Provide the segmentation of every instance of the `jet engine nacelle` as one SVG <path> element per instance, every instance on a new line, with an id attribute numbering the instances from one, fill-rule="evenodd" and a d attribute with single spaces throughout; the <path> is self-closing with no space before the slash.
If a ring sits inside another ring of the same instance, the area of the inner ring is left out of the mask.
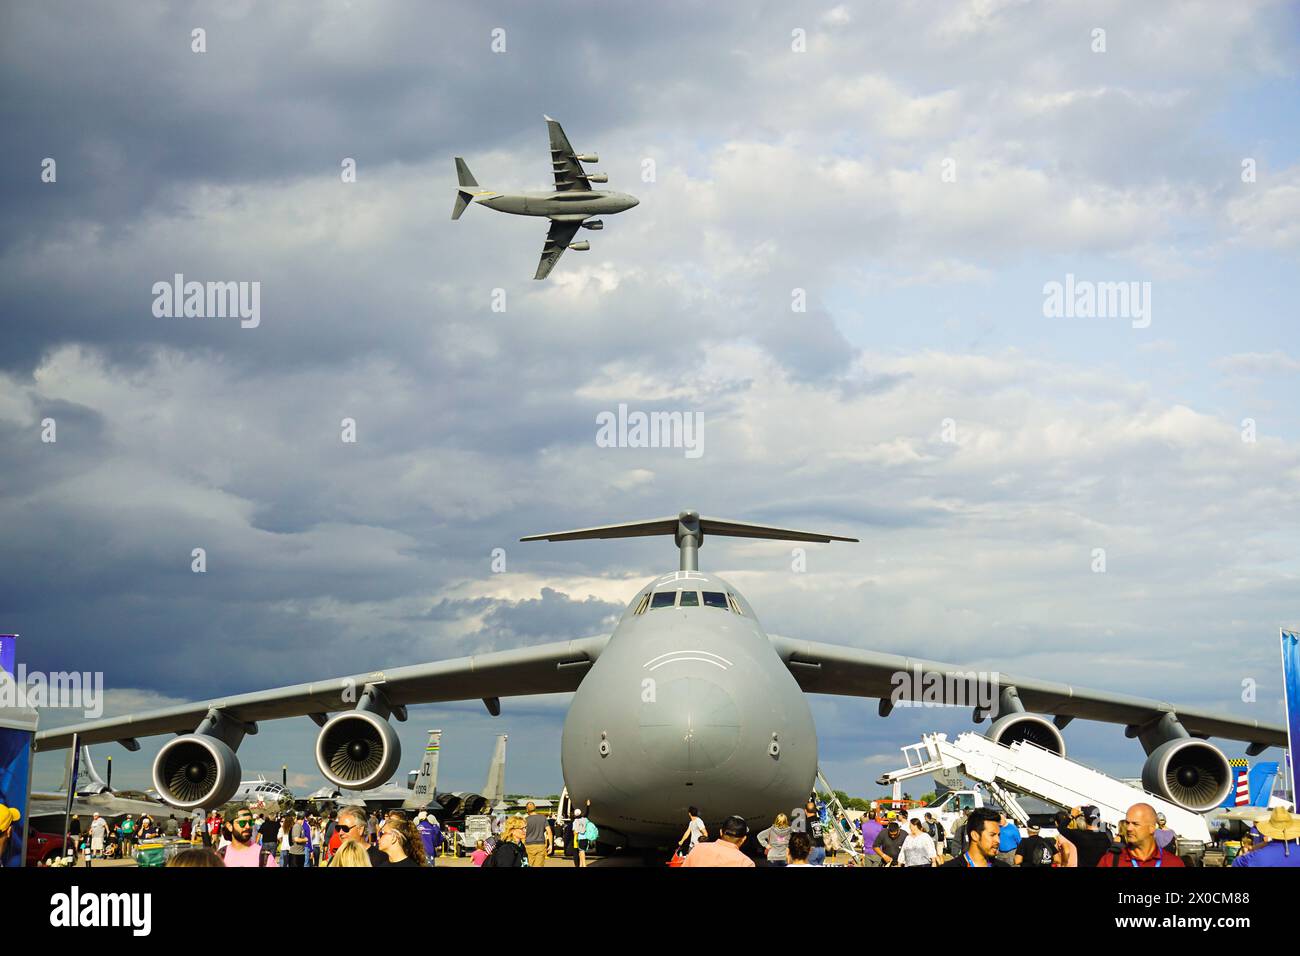
<path id="1" fill-rule="evenodd" d="M 590 243 L 586 240 L 582 241 L 571 243 L 568 248 L 577 251 L 586 251 L 590 249 Z"/>
<path id="2" fill-rule="evenodd" d="M 1143 767 L 1142 779 L 1144 789 L 1198 813 L 1207 812 L 1222 804 L 1230 792 L 1233 776 L 1228 760 L 1217 747 L 1197 738 L 1185 737 L 1166 741 L 1151 751 Z"/>
<path id="3" fill-rule="evenodd" d="M 241 777 L 240 764 L 233 749 L 217 737 L 197 733 L 177 737 L 163 746 L 155 758 L 152 773 L 155 789 L 166 803 L 179 809 L 214 808 L 229 802 L 238 790 Z"/>
<path id="4" fill-rule="evenodd" d="M 594 230 L 602 230 L 604 226 L 603 220 L 589 220 L 581 224 L 583 228 Z"/>
<path id="5" fill-rule="evenodd" d="M 608 183 L 608 174 L 602 173 L 592 173 L 587 175 L 588 181 L 592 183 Z"/>
<path id="6" fill-rule="evenodd" d="M 1066 752 L 1065 742 L 1059 730 L 1050 720 L 1036 715 L 1020 712 L 1005 715 L 994 722 L 989 729 L 986 736 L 995 742 L 1008 746 L 1019 741 L 1026 741 L 1044 748 L 1063 757 Z"/>
<path id="7" fill-rule="evenodd" d="M 575 158 L 580 162 L 589 163 L 595 163 L 600 161 L 597 153 L 584 153 L 582 154 L 577 154 Z"/>
<path id="8" fill-rule="evenodd" d="M 318 736 L 316 746 L 316 760 L 322 775 L 336 786 L 347 789 L 366 790 L 381 785 L 393 776 L 401 760 L 400 741 L 385 717 L 367 710 L 353 710 L 336 715 L 324 724 Z"/>

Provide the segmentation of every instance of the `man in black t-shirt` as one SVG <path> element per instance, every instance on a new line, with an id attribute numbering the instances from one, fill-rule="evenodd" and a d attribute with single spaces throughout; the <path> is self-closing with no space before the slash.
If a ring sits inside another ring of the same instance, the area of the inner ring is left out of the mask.
<path id="1" fill-rule="evenodd" d="M 809 865 L 820 866 L 825 858 L 825 844 L 822 821 L 814 798 L 810 796 L 805 807 L 805 816 L 808 835 L 812 844 L 812 850 L 809 857 Z"/>
<path id="2" fill-rule="evenodd" d="M 902 831 L 897 819 L 890 819 L 885 829 L 878 834 L 874 844 L 875 851 L 885 867 L 902 865 L 900 859 L 902 845 L 907 835 Z"/>
<path id="3" fill-rule="evenodd" d="M 1032 823 L 1028 826 L 1029 834 L 1017 847 L 1014 859 L 1016 866 L 1025 867 L 1051 867 L 1056 850 L 1055 842 L 1040 835 L 1040 827 Z"/>
<path id="4" fill-rule="evenodd" d="M 1109 851 L 1111 843 L 1110 837 L 1100 830 L 1101 824 L 1101 812 L 1096 806 L 1085 806 L 1071 811 L 1071 818 L 1076 821 L 1082 819 L 1087 829 L 1071 829 L 1064 835 L 1076 846 L 1078 859 L 1077 867 L 1096 867 L 1100 859 Z"/>

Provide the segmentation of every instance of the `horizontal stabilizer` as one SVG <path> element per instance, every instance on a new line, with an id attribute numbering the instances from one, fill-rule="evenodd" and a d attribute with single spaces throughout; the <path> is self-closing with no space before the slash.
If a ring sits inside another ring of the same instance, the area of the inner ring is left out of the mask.
<path id="1" fill-rule="evenodd" d="M 456 220 L 460 218 L 462 214 L 470 203 L 473 197 L 470 193 L 463 191 L 458 191 L 457 196 L 452 215 L 452 220 Z"/>
<path id="2" fill-rule="evenodd" d="M 708 535 L 826 543 L 833 541 L 858 542 L 855 538 L 824 533 L 795 530 L 700 516 L 696 513 L 688 511 L 676 516 L 543 534 L 526 537 L 520 541 L 548 540 L 553 541 L 617 538 L 662 535 L 677 535 L 683 531 L 702 537 Z M 692 525 L 699 529 L 692 533 Z"/>

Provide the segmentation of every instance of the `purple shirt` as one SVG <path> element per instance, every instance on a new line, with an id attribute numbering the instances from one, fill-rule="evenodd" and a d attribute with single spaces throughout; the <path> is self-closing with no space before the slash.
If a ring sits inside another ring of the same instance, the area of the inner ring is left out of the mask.
<path id="1" fill-rule="evenodd" d="M 1233 860 L 1232 867 L 1300 867 L 1300 844 L 1295 840 L 1289 841 L 1274 841 L 1246 854 L 1240 854 Z"/>
<path id="2" fill-rule="evenodd" d="M 865 855 L 872 856 L 877 855 L 874 846 L 876 838 L 883 828 L 882 824 L 876 820 L 865 815 L 861 821 L 861 830 L 863 838 L 865 851 Z"/>

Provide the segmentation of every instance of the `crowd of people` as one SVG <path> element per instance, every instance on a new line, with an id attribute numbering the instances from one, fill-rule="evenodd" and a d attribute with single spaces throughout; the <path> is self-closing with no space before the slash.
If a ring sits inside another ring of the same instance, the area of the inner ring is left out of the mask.
<path id="1" fill-rule="evenodd" d="M 419 867 L 434 866 L 439 853 L 455 852 L 455 833 L 445 833 L 435 816 L 423 810 L 411 817 L 403 810 L 390 810 L 382 815 L 357 807 L 345 807 L 324 815 L 264 814 L 244 807 L 224 816 L 218 812 L 181 821 L 176 835 L 194 845 L 171 856 L 166 865 L 181 867 Z M 556 823 L 529 802 L 524 815 L 497 816 L 490 837 L 478 840 L 470 858 L 473 867 L 543 867 L 554 852 Z M 567 858 L 577 867 L 586 866 L 586 855 L 599 831 L 578 809 L 562 830 Z"/>
<path id="2" fill-rule="evenodd" d="M 1146 802 L 1131 806 L 1113 831 L 1103 823 L 1100 811 L 1092 805 L 1059 812 L 1053 821 L 1055 834 L 1032 821 L 1025 832 L 1003 812 L 987 807 L 968 810 L 951 834 L 931 812 L 904 817 L 891 810 L 864 814 L 856 826 L 862 842 L 857 858 L 865 867 L 901 867 L 1182 868 L 1194 862 L 1178 854 L 1177 835 L 1167 826 L 1165 818 Z M 811 798 L 795 827 L 789 814 L 777 813 L 771 826 L 757 833 L 751 845 L 749 827 L 744 817 L 731 816 L 719 827 L 715 840 L 696 807 L 688 809 L 688 822 L 671 864 L 686 867 L 824 866 L 828 837 L 839 830 Z M 1254 825 L 1256 836 L 1246 835 L 1231 866 L 1300 866 L 1300 818 L 1279 807 Z"/>
<path id="3" fill-rule="evenodd" d="M 96 812 L 84 830 L 80 818 L 71 818 L 72 843 L 86 861 L 129 856 L 137 843 L 167 837 L 192 845 L 170 857 L 168 866 L 317 867 L 422 867 L 435 865 L 438 855 L 457 852 L 458 833 L 445 830 L 432 813 L 391 810 L 381 815 L 357 806 L 324 813 L 265 813 L 248 808 L 161 820 L 148 814 L 111 823 Z M 888 809 L 864 814 L 856 824 L 850 861 L 869 867 L 1020 867 L 1181 868 L 1193 862 L 1179 855 L 1178 837 L 1151 805 L 1137 802 L 1112 830 L 1095 806 L 1075 807 L 1057 814 L 1049 830 L 1032 820 L 1025 830 L 999 810 L 986 807 L 969 809 L 949 833 L 930 811 L 904 816 Z M 697 807 L 689 807 L 687 823 L 669 865 L 690 867 L 820 866 L 847 843 L 847 820 L 830 816 L 825 805 L 811 797 L 805 807 L 774 816 L 773 823 L 753 836 L 746 818 L 731 815 L 712 831 Z M 589 813 L 577 808 L 562 828 L 530 802 L 522 815 L 499 815 L 492 821 L 491 835 L 477 841 L 469 860 L 474 867 L 542 867 L 553 860 L 558 842 L 563 841 L 565 859 L 575 867 L 584 867 L 600 833 Z M 1232 866 L 1300 866 L 1300 818 L 1279 807 L 1242 838 Z"/>

